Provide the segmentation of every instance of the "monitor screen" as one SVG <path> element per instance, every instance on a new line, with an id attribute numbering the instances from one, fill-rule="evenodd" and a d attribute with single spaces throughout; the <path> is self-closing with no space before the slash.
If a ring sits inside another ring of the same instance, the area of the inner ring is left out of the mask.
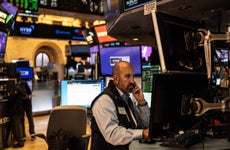
<path id="1" fill-rule="evenodd" d="M 97 95 L 101 93 L 104 89 L 104 80 L 64 80 L 62 81 L 61 82 L 61 105 L 80 105 L 89 108 L 91 107 L 91 103 Z"/>
<path id="2" fill-rule="evenodd" d="M 118 40 L 108 35 L 107 32 L 106 25 L 104 24 L 105 25 L 100 25 L 94 26 L 94 30 L 95 30 L 98 42 L 98 43 L 102 44 L 100 43 L 105 43 L 114 42 Z"/>
<path id="3" fill-rule="evenodd" d="M 100 48 L 99 56 L 100 60 L 100 69 L 101 75 L 106 76 L 111 76 L 112 74 L 112 70 L 115 64 L 116 63 L 120 61 L 126 61 L 130 62 L 133 66 L 134 67 L 135 75 L 140 75 L 142 74 L 141 59 L 141 47 L 139 46 L 123 46 L 119 47 L 108 47 Z"/>
<path id="4" fill-rule="evenodd" d="M 88 45 L 72 45 L 71 44 L 70 49 L 72 56 L 80 56 L 78 57 L 85 56 L 90 56 L 90 46 Z M 67 46 L 69 46 L 68 44 Z"/>
<path id="5" fill-rule="evenodd" d="M 8 34 L 5 32 L 0 31 L 0 58 L 3 59 L 4 59 L 4 57 L 6 49 L 7 40 Z"/>
<path id="6" fill-rule="evenodd" d="M 86 29 L 82 31 L 82 33 L 85 39 L 88 43 L 90 45 L 94 45 L 98 43 L 97 40 L 96 34 L 94 30 L 95 29 Z"/>
<path id="7" fill-rule="evenodd" d="M 142 45 L 141 47 L 142 55 L 142 59 L 144 59 L 147 63 L 149 61 L 152 51 L 152 47 L 150 46 L 146 46 Z"/>
<path id="8" fill-rule="evenodd" d="M 90 53 L 95 53 L 99 51 L 99 46 L 97 45 L 93 46 L 91 46 L 90 49 Z"/>
<path id="9" fill-rule="evenodd" d="M 97 62 L 98 56 L 99 46 L 97 45 L 93 46 L 91 46 L 90 49 L 90 63 L 91 65 L 95 65 Z"/>
<path id="10" fill-rule="evenodd" d="M 8 33 L 11 29 L 13 24 L 14 24 L 14 20 L 13 15 L 6 11 L 2 9 L 0 9 L 0 27 L 1 31 L 4 31 Z"/>
<path id="11" fill-rule="evenodd" d="M 228 63 L 228 53 L 229 49 L 216 49 L 214 52 L 214 58 L 213 56 L 214 59 L 214 63 Z"/>
<path id="12" fill-rule="evenodd" d="M 33 69 L 32 67 L 16 67 L 16 72 L 20 72 L 21 74 L 21 79 L 33 79 L 34 78 L 34 74 Z"/>
<path id="13" fill-rule="evenodd" d="M 28 17 L 37 18 L 38 16 L 39 0 L 25 0 L 21 1 L 15 0 L 10 0 L 10 4 L 11 3 L 18 8 L 18 14 L 19 16 Z"/>
<path id="14" fill-rule="evenodd" d="M 3 1 L 0 5 L 1 9 L 2 9 L 11 14 L 12 14 L 14 19 L 16 20 L 16 17 L 18 12 L 18 8 L 12 4 L 6 1 Z"/>
<path id="15" fill-rule="evenodd" d="M 190 73 L 186 74 L 175 74 L 169 73 L 171 74 L 153 74 L 152 91 L 151 109 L 150 120 L 150 127 L 149 125 L 150 132 L 149 136 L 152 138 L 178 133 L 180 131 L 185 131 L 194 127 L 201 119 L 192 114 L 183 113 L 184 106 L 189 108 L 189 103 L 186 102 L 192 97 L 201 98 L 207 100 L 208 94 L 208 82 L 206 74 L 194 74 Z"/>
<path id="16" fill-rule="evenodd" d="M 157 38 L 157 41 L 161 41 L 161 46 L 158 42 L 158 47 L 159 55 L 161 52 L 160 59 L 163 72 L 171 71 L 176 71 L 195 72 L 204 73 L 206 72 L 206 68 L 204 50 L 203 46 L 199 46 L 200 38 L 198 31 L 199 28 L 203 28 L 199 24 L 194 22 L 173 16 L 164 14 L 159 12 L 156 13 L 157 22 L 154 22 L 154 26 L 158 25 L 159 35 L 161 39 Z"/>

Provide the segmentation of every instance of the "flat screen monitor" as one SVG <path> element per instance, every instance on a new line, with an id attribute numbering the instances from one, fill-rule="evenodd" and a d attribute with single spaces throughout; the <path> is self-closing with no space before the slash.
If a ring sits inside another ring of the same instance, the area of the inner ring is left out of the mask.
<path id="1" fill-rule="evenodd" d="M 11 3 L 18 8 L 18 14 L 19 16 L 28 17 L 37 18 L 38 16 L 39 0 L 25 0 L 21 1 L 15 0 L 10 0 L 10 4 Z"/>
<path id="2" fill-rule="evenodd" d="M 9 13 L 13 15 L 14 20 L 16 20 L 16 18 L 18 11 L 18 7 L 15 6 L 9 2 L 5 1 L 3 1 L 3 3 L 2 1 L 0 5 L 1 9 L 2 9 Z"/>
<path id="3" fill-rule="evenodd" d="M 157 45 L 159 53 L 160 60 L 163 73 L 164 72 L 174 72 L 178 71 L 191 72 L 206 73 L 206 66 L 205 59 L 204 50 L 203 46 L 199 46 L 199 43 L 202 39 L 198 31 L 198 29 L 203 27 L 200 24 L 187 20 L 166 14 L 160 12 L 156 12 L 156 21 L 154 21 L 156 39 L 158 44 Z M 159 31 L 159 34 L 157 34 L 157 31 Z"/>
<path id="4" fill-rule="evenodd" d="M 175 74 L 169 73 L 167 74 L 153 74 L 152 91 L 151 110 L 150 119 L 150 123 L 149 130 L 150 128 L 149 136 L 152 138 L 156 138 L 162 136 L 166 136 L 171 134 L 175 134 L 183 130 L 184 132 L 195 127 L 200 120 L 201 119 L 192 114 L 186 113 L 183 109 L 189 107 L 190 103 L 187 103 L 189 99 L 193 97 L 200 98 L 207 100 L 208 94 L 208 82 L 206 74 Z"/>
<path id="5" fill-rule="evenodd" d="M 98 45 L 94 45 L 96 46 L 91 46 L 90 49 L 90 63 L 91 65 L 95 65 L 97 62 L 98 57 L 99 47 Z"/>
<path id="6" fill-rule="evenodd" d="M 99 50 L 99 46 L 97 45 L 93 46 L 90 46 L 90 53 L 97 53 Z"/>
<path id="7" fill-rule="evenodd" d="M 72 45 L 71 44 L 70 49 L 72 56 L 80 56 L 78 57 L 85 56 L 90 56 L 90 46 L 88 45 Z"/>
<path id="8" fill-rule="evenodd" d="M 91 103 L 97 95 L 101 93 L 104 89 L 104 80 L 65 80 L 61 81 L 61 105 L 78 105 L 83 106 L 89 108 L 91 108 Z"/>
<path id="9" fill-rule="evenodd" d="M 4 31 L 9 32 L 14 26 L 18 12 L 18 8 L 9 2 L 7 1 L 2 1 L 0 4 L 0 23 L 1 21 L 0 26 L 1 30 Z"/>
<path id="10" fill-rule="evenodd" d="M 104 43 L 106 43 L 118 41 L 118 40 L 112 37 L 107 34 L 107 29 L 105 24 L 101 25 L 94 26 L 94 31 L 95 29 L 97 39 L 99 44 Z"/>
<path id="11" fill-rule="evenodd" d="M 152 47 L 150 46 L 146 46 L 142 45 L 141 47 L 142 55 L 142 59 L 145 59 L 146 62 L 148 62 L 150 58 L 152 51 Z"/>
<path id="12" fill-rule="evenodd" d="M 6 49 L 7 40 L 8 34 L 5 32 L 0 31 L 0 59 L 3 59 L 4 61 L 4 57 Z"/>
<path id="13" fill-rule="evenodd" d="M 214 58 L 213 56 L 214 60 L 214 63 L 228 63 L 228 53 L 229 49 L 225 48 L 227 49 L 218 49 L 214 50 Z"/>
<path id="14" fill-rule="evenodd" d="M 34 77 L 34 72 L 32 67 L 16 67 L 16 72 L 20 72 L 21 76 L 20 75 L 21 79 L 33 79 Z"/>
<path id="15" fill-rule="evenodd" d="M 97 42 L 97 37 L 95 32 L 93 28 L 91 29 L 84 29 L 82 32 L 83 35 L 85 39 L 89 45 L 95 45 L 99 42 Z"/>
<path id="16" fill-rule="evenodd" d="M 6 11 L 2 9 L 0 9 L 0 27 L 1 31 L 4 31 L 8 33 L 11 29 L 13 24 L 14 24 L 14 20 L 13 15 Z"/>
<path id="17" fill-rule="evenodd" d="M 130 62 L 133 66 L 134 67 L 135 75 L 139 75 L 138 76 L 142 74 L 141 59 L 141 47 L 139 46 L 122 46 L 118 47 L 108 47 L 100 48 L 99 54 L 100 62 L 100 71 L 102 76 L 111 76 L 112 74 L 112 70 L 115 64 L 116 63 L 120 61 L 126 61 Z"/>

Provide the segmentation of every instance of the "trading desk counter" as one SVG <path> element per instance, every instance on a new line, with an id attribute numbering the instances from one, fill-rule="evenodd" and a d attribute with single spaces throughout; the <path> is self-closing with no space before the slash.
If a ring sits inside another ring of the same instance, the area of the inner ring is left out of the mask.
<path id="1" fill-rule="evenodd" d="M 156 142 L 155 144 L 149 144 L 139 143 L 139 141 L 138 140 L 134 140 L 130 145 L 129 150 L 156 150 L 181 150 L 185 149 L 192 150 L 225 150 L 230 150 L 230 141 L 227 140 L 229 139 L 205 139 L 204 141 L 196 144 L 188 148 L 180 148 L 170 147 L 160 146 L 160 142 Z"/>

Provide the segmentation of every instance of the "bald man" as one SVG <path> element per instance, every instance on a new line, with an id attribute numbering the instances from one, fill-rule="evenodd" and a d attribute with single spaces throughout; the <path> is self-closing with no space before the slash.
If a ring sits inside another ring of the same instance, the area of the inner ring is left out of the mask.
<path id="1" fill-rule="evenodd" d="M 121 61 L 116 63 L 114 67 L 112 72 L 113 76 L 113 80 L 110 80 L 108 85 L 102 93 L 98 95 L 92 103 L 92 118 L 91 123 L 92 137 L 91 150 L 129 150 L 129 144 L 135 139 L 143 138 L 144 137 L 148 137 L 148 132 L 149 118 L 150 110 L 144 98 L 142 90 L 136 84 L 134 80 L 134 74 L 135 74 L 133 66 L 129 62 Z M 131 93 L 138 103 L 133 103 L 130 97 Z"/>

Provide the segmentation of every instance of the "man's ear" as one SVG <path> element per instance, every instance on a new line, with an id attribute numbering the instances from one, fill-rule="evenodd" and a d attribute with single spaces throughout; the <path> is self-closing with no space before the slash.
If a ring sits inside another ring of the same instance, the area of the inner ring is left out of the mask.
<path id="1" fill-rule="evenodd" d="M 113 75 L 113 77 L 114 83 L 118 83 L 119 77 L 117 75 Z"/>

